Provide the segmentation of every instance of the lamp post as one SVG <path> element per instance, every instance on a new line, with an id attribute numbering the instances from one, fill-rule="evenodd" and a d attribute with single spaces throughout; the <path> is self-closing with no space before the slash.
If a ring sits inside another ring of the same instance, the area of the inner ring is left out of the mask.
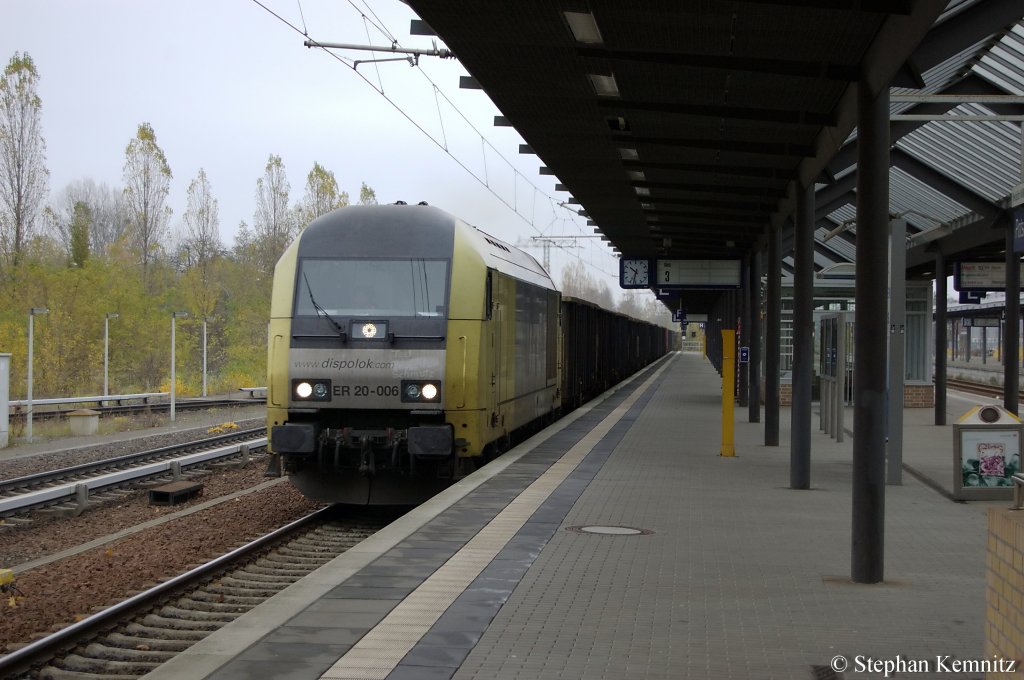
<path id="1" fill-rule="evenodd" d="M 207 397 L 207 317 L 204 317 L 202 323 L 202 393 L 202 397 Z"/>
<path id="2" fill-rule="evenodd" d="M 34 307 L 29 310 L 28 333 L 28 348 L 27 377 L 26 438 L 28 443 L 31 443 L 33 438 L 33 402 L 33 376 L 34 334 L 34 316 L 49 313 L 48 308 L 42 307 Z"/>
<path id="3" fill-rule="evenodd" d="M 187 318 L 189 313 L 182 311 L 172 312 L 171 319 L 171 362 L 170 385 L 170 420 L 175 422 L 175 399 L 176 385 L 175 362 L 175 326 L 177 318 Z"/>
<path id="4" fill-rule="evenodd" d="M 109 392 L 108 388 L 109 346 L 109 320 L 119 318 L 119 313 L 106 313 L 104 323 L 104 371 L 103 392 L 103 396 L 108 396 Z"/>

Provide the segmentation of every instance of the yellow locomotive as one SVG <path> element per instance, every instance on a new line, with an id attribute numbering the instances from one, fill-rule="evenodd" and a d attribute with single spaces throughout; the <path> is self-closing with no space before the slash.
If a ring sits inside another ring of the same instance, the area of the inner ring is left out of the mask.
<path id="1" fill-rule="evenodd" d="M 272 452 L 279 454 L 292 481 L 307 497 L 336 503 L 411 503 L 432 495 L 459 474 L 460 459 L 478 459 L 498 450 L 511 432 L 559 409 L 559 293 L 536 259 L 426 204 L 346 207 L 314 220 L 280 258 L 275 271 L 271 315 L 268 372 L 268 422 Z"/>

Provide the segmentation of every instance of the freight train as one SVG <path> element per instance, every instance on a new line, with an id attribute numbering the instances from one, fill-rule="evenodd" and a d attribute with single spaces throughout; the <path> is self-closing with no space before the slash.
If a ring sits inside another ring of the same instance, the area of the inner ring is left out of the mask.
<path id="1" fill-rule="evenodd" d="M 562 297 L 545 270 L 528 254 L 430 205 L 346 206 L 312 221 L 277 262 L 273 285 L 268 354 L 268 431 L 271 451 L 278 456 L 291 481 L 306 497 L 327 502 L 354 504 L 409 504 L 429 498 L 469 470 L 503 452 L 516 434 L 548 423 L 665 354 L 674 340 L 669 330 L 606 311 L 589 303 Z"/>

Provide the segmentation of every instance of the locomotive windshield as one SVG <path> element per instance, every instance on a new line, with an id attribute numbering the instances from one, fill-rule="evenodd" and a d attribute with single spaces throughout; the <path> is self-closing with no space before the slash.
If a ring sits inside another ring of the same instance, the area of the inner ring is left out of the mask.
<path id="1" fill-rule="evenodd" d="M 448 265 L 447 260 L 405 259 L 307 259 L 300 261 L 294 316 L 318 315 L 312 299 L 330 316 L 444 317 L 446 312 Z"/>

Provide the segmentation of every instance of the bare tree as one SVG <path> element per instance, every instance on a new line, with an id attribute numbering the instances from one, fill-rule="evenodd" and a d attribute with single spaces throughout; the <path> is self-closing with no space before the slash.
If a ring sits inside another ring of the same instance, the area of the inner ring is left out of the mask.
<path id="1" fill-rule="evenodd" d="M 268 272 L 272 270 L 275 263 L 290 241 L 294 232 L 294 214 L 288 207 L 290 187 L 281 157 L 271 154 L 265 167 L 265 174 L 257 180 L 256 200 L 257 206 L 254 215 L 254 236 L 263 271 Z"/>
<path id="2" fill-rule="evenodd" d="M 316 161 L 312 169 L 307 176 L 306 191 L 303 203 L 303 226 L 320 216 L 326 213 L 349 204 L 348 192 L 340 191 L 333 172 L 327 170 Z"/>
<path id="3" fill-rule="evenodd" d="M 129 142 L 125 152 L 124 179 L 125 184 L 124 193 L 130 219 L 130 237 L 140 256 L 144 275 L 166 232 L 171 212 L 170 208 L 165 206 L 172 174 L 163 151 L 157 144 L 154 130 L 147 121 L 139 125 L 136 136 Z"/>
<path id="4" fill-rule="evenodd" d="M 199 264 L 203 265 L 211 260 L 220 252 L 221 246 L 219 235 L 219 214 L 218 201 L 213 197 L 211 185 L 204 170 L 200 169 L 196 178 L 190 183 L 187 194 L 187 206 L 183 218 L 185 229 L 184 245 Z"/>
<path id="5" fill-rule="evenodd" d="M 41 126 L 41 100 L 37 93 L 39 75 L 29 54 L 16 52 L 5 69 L 3 78 L 0 82 L 0 245 L 11 262 L 16 264 L 31 234 L 48 188 L 48 172 L 45 166 L 45 146 Z"/>
<path id="6" fill-rule="evenodd" d="M 594 303 L 606 309 L 614 309 L 614 298 L 610 288 L 606 282 L 597 280 L 587 271 L 586 264 L 581 260 L 577 260 L 563 268 L 562 277 L 562 287 L 564 295 L 580 298 Z"/>
<path id="7" fill-rule="evenodd" d="M 122 192 L 111 188 L 105 183 L 98 185 L 92 179 L 86 178 L 68 184 L 53 200 L 52 204 L 54 236 L 64 245 L 69 246 L 71 238 L 71 226 L 74 221 L 76 204 L 83 203 L 88 206 L 91 217 L 90 236 L 90 249 L 92 253 L 101 254 L 108 252 L 110 247 L 124 236 L 129 221 Z"/>

